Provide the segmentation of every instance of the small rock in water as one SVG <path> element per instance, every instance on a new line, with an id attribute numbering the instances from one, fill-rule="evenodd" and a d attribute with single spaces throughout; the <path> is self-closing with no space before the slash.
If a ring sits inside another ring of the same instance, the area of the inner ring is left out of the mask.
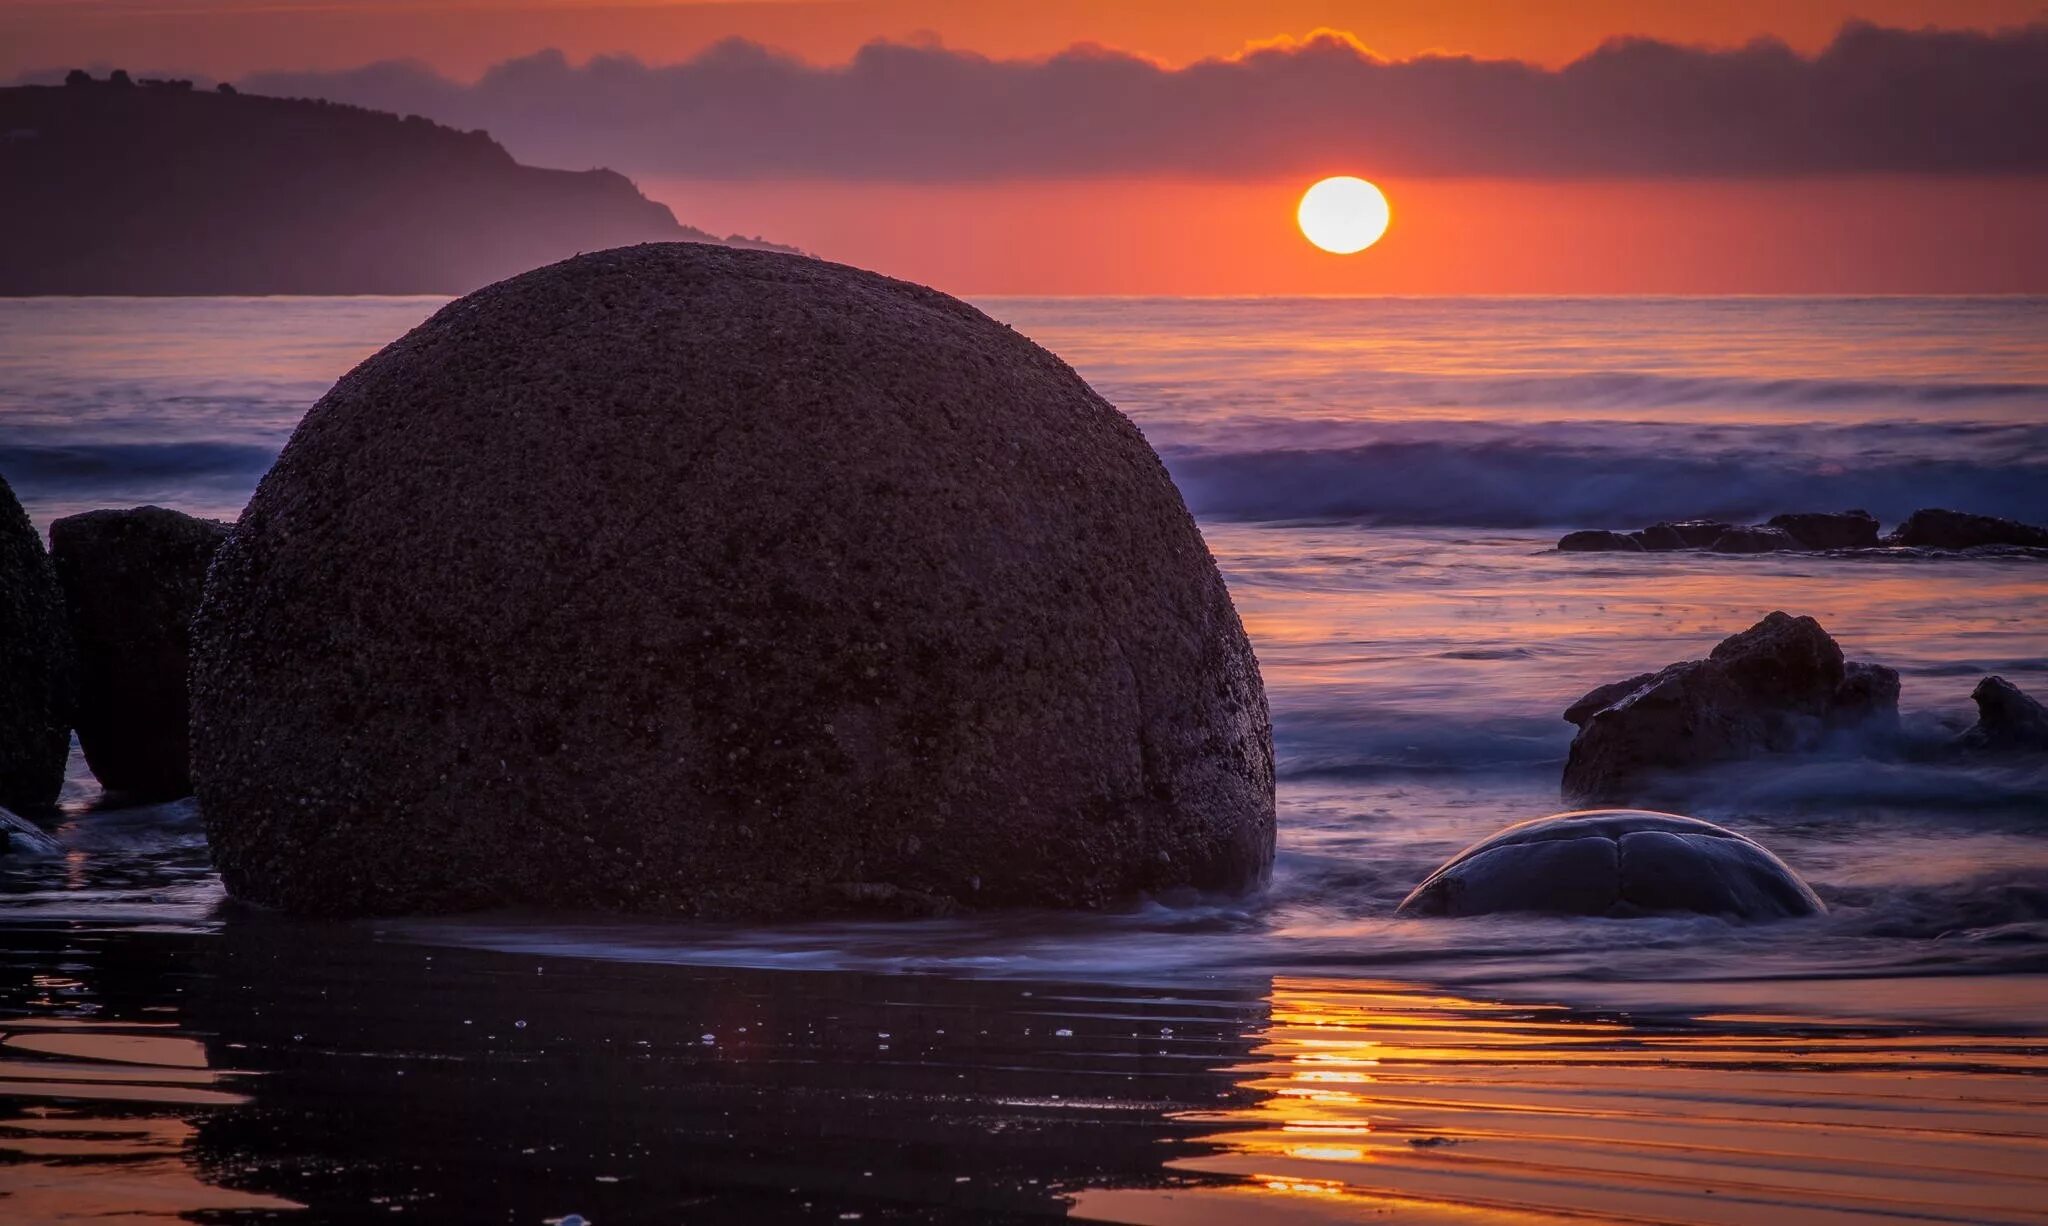
<path id="1" fill-rule="evenodd" d="M 1971 696 L 1979 711 L 1978 722 L 1956 740 L 1957 748 L 1983 752 L 2048 752 L 2048 708 L 2001 677 L 1988 675 L 1975 687 Z"/>
<path id="2" fill-rule="evenodd" d="M 1515 824 L 1456 855 L 1433 873 L 1400 904 L 1399 915 L 1469 917 L 1503 911 L 1626 918 L 1658 914 L 1690 913 L 1748 920 L 1782 919 L 1825 912 L 1825 905 L 1793 871 L 1762 846 L 1728 829 L 1690 817 L 1639 810 L 1597 810 L 1558 815 Z"/>
<path id="3" fill-rule="evenodd" d="M 1843 679 L 1836 690 L 1832 721 L 1839 726 L 1859 724 L 1889 728 L 1897 727 L 1901 682 L 1896 670 L 1864 661 L 1845 661 Z"/>
<path id="4" fill-rule="evenodd" d="M 1888 726 L 1897 722 L 1898 673 L 1877 664 L 1844 661 L 1839 647 L 1814 619 L 1773 612 L 1754 626 L 1719 643 L 1707 659 L 1678 662 L 1658 672 L 1600 686 L 1566 708 L 1564 718 L 1580 727 L 1569 750 L 1561 790 L 1568 799 L 1598 803 L 1626 803 L 1659 773 L 1737 759 L 1760 753 L 1802 752 L 1815 748 L 1824 736 L 1838 729 Z"/>

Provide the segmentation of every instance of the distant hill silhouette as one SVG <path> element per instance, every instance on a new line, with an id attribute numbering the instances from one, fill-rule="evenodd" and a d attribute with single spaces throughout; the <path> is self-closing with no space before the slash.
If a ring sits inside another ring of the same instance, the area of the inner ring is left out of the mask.
<path id="1" fill-rule="evenodd" d="M 460 293 L 575 253 L 647 241 L 690 240 L 776 248 L 761 240 L 723 239 L 678 223 L 668 208 L 645 198 L 625 176 L 606 170 L 574 172 L 522 166 L 483 131 L 464 133 L 427 121 L 325 102 L 195 90 L 185 81 L 132 81 L 122 72 L 104 82 L 75 71 L 63 86 L 0 89 L 0 295 Z"/>

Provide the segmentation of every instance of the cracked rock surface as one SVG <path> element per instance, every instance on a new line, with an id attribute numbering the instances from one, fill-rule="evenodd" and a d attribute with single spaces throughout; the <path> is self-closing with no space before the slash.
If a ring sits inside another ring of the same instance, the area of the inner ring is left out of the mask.
<path id="1" fill-rule="evenodd" d="M 1400 912 L 1407 915 L 1468 916 L 1500 912 L 1531 912 L 1623 918 L 1654 914 L 1693 913 L 1748 920 L 1780 919 L 1819 913 L 1827 908 L 1798 875 L 1762 846 L 1726 828 L 1688 817 L 1640 810 L 1596 810 L 1549 817 L 1515 824 L 1458 854 L 1432 874 L 1401 903 Z"/>

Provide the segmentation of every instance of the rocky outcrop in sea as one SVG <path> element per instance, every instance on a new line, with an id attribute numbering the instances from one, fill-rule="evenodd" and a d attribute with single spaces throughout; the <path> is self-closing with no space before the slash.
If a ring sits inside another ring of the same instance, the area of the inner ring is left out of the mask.
<path id="1" fill-rule="evenodd" d="M 1563 717 L 1578 727 L 1565 765 L 1562 790 L 1567 799 L 1585 803 L 1624 803 L 1660 774 L 1768 753 L 1791 753 L 1814 749 L 1829 732 L 1896 722 L 1899 691 L 1898 673 L 1881 665 L 1845 661 L 1839 647 L 1814 619 L 1773 612 L 1749 629 L 1724 640 L 1704 659 L 1682 661 L 1660 670 L 1598 687 L 1568 707 Z"/>
<path id="2" fill-rule="evenodd" d="M 2048 529 L 2009 519 L 1938 509 L 1923 509 L 1912 514 L 1888 535 L 1880 536 L 1880 522 L 1866 511 L 1782 513 L 1759 525 L 1743 525 L 1714 520 L 1665 521 L 1631 532 L 1586 528 L 1565 534 L 1555 547 L 1561 552 L 1664 552 L 1700 550 L 1726 554 L 1754 554 L 1791 551 L 1824 552 L 1899 549 L 1947 552 L 1975 549 L 2048 549 Z"/>

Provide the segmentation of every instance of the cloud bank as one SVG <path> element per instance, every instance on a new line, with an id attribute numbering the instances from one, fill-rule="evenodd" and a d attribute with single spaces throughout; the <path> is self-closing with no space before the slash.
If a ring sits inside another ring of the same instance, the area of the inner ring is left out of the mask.
<path id="1" fill-rule="evenodd" d="M 2048 173 L 2048 22 L 1995 32 L 1892 29 L 1853 23 L 1811 58 L 1770 40 L 1732 49 L 1689 48 L 1645 39 L 1616 40 L 1561 68 L 1450 56 L 1380 60 L 1346 35 L 1326 33 L 1173 69 L 1114 50 L 1082 46 L 1045 60 L 997 60 L 932 45 L 871 43 L 845 65 L 814 66 L 746 41 L 725 42 L 684 63 L 655 67 L 629 57 L 601 57 L 579 66 L 553 50 L 499 64 L 473 85 L 448 80 L 415 63 L 387 62 L 335 74 L 263 74 L 240 82 L 252 92 L 326 98 L 488 129 L 526 162 L 705 178 L 825 178 L 917 182 L 1144 175 L 1241 176 L 1349 169 L 1390 176 L 1583 177 L 1779 177 L 1865 173 L 2017 174 Z"/>

